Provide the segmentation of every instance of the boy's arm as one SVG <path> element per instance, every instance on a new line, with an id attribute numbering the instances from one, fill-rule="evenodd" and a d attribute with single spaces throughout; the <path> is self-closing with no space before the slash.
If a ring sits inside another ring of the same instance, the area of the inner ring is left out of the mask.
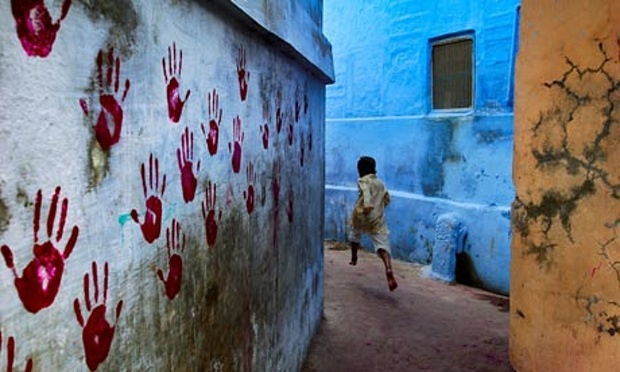
<path id="1" fill-rule="evenodd" d="M 384 206 L 387 206 L 390 202 L 391 200 L 389 192 L 388 193 L 387 189 L 384 195 L 383 200 Z"/>

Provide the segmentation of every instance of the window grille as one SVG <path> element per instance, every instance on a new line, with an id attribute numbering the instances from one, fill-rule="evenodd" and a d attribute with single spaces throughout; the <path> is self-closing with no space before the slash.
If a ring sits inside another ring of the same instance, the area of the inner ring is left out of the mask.
<path id="1" fill-rule="evenodd" d="M 472 51 L 473 45 L 473 40 L 468 38 L 463 38 L 437 43 L 432 46 L 432 101 L 433 109 L 460 109 L 472 107 L 473 78 L 473 55 Z"/>

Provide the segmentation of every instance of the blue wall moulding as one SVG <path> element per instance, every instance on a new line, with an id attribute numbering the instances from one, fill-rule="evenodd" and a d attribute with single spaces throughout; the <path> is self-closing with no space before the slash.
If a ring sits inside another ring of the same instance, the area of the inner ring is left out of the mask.
<path id="1" fill-rule="evenodd" d="M 394 2 L 371 0 L 362 3 L 355 1 L 333 1 L 325 3 L 324 32 L 332 42 L 336 83 L 326 89 L 326 179 L 325 238 L 346 241 L 350 212 L 356 197 L 356 162 L 360 155 L 376 157 L 378 174 L 385 182 L 393 197 L 387 211 L 394 257 L 431 266 L 437 249 L 436 229 L 439 216 L 456 213 L 467 230 L 467 236 L 456 259 L 455 278 L 467 277 L 474 285 L 502 294 L 508 294 L 510 259 L 510 205 L 514 197 L 512 177 L 513 121 L 512 94 L 514 74 L 513 69 L 518 42 L 518 1 L 485 0 L 479 1 Z M 432 43 L 448 37 L 465 35 L 472 39 L 472 107 L 465 110 L 432 110 Z"/>

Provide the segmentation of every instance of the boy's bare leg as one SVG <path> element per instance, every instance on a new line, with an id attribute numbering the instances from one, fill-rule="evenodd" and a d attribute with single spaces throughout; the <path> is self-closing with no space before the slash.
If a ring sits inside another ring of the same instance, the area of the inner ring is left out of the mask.
<path id="1" fill-rule="evenodd" d="M 383 249 L 379 249 L 378 251 L 378 255 L 380 256 L 384 263 L 386 274 L 389 289 L 392 291 L 396 289 L 398 285 L 394 277 L 393 272 L 391 265 L 391 257 L 389 253 Z"/>
<path id="2" fill-rule="evenodd" d="M 357 258 L 358 258 L 357 254 L 359 247 L 359 243 L 352 242 L 350 243 L 351 249 L 351 260 L 349 264 L 355 266 L 357 263 Z"/>

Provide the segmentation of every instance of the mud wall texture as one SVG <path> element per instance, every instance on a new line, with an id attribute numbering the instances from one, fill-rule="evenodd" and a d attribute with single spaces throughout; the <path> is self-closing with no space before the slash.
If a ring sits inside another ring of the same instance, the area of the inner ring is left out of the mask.
<path id="1" fill-rule="evenodd" d="M 512 79 L 519 1 L 459 1 L 412 2 L 375 0 L 363 2 L 345 0 L 325 4 L 325 32 L 334 43 L 334 65 L 338 81 L 327 89 L 326 160 L 326 238 L 344 241 L 348 232 L 350 212 L 356 197 L 356 162 L 360 155 L 376 157 L 379 177 L 384 180 L 393 197 L 387 210 L 393 254 L 396 258 L 427 264 L 431 264 L 435 238 L 435 226 L 443 214 L 457 213 L 468 231 L 462 240 L 460 266 L 464 267 L 468 283 L 502 293 L 508 293 L 510 256 L 510 204 L 514 197 L 511 172 L 513 137 L 512 122 Z M 473 40 L 473 107 L 468 110 L 432 110 L 431 78 L 433 42 L 458 35 L 470 35 Z"/>
<path id="2" fill-rule="evenodd" d="M 322 312 L 323 235 L 324 197 L 324 86 L 332 76 L 330 45 L 321 34 L 320 1 L 300 1 L 294 9 L 285 1 L 264 1 L 272 7 L 281 5 L 280 18 L 272 20 L 264 10 L 253 12 L 232 1 L 73 0 L 0 1 L 0 298 L 0 370 L 99 370 L 270 371 L 299 369 Z M 312 40 L 287 40 L 285 30 L 297 27 L 301 21 Z M 266 26 L 251 18 L 271 19 Z"/>
<path id="3" fill-rule="evenodd" d="M 510 355 L 513 366 L 519 371 L 567 370 L 576 371 L 614 371 L 620 360 L 617 350 L 620 327 L 620 243 L 618 236 L 620 201 L 620 150 L 620 4 L 612 0 L 580 1 L 524 0 L 522 6 L 521 46 L 516 71 L 514 180 L 517 194 L 513 206 L 513 230 L 511 282 Z"/>

